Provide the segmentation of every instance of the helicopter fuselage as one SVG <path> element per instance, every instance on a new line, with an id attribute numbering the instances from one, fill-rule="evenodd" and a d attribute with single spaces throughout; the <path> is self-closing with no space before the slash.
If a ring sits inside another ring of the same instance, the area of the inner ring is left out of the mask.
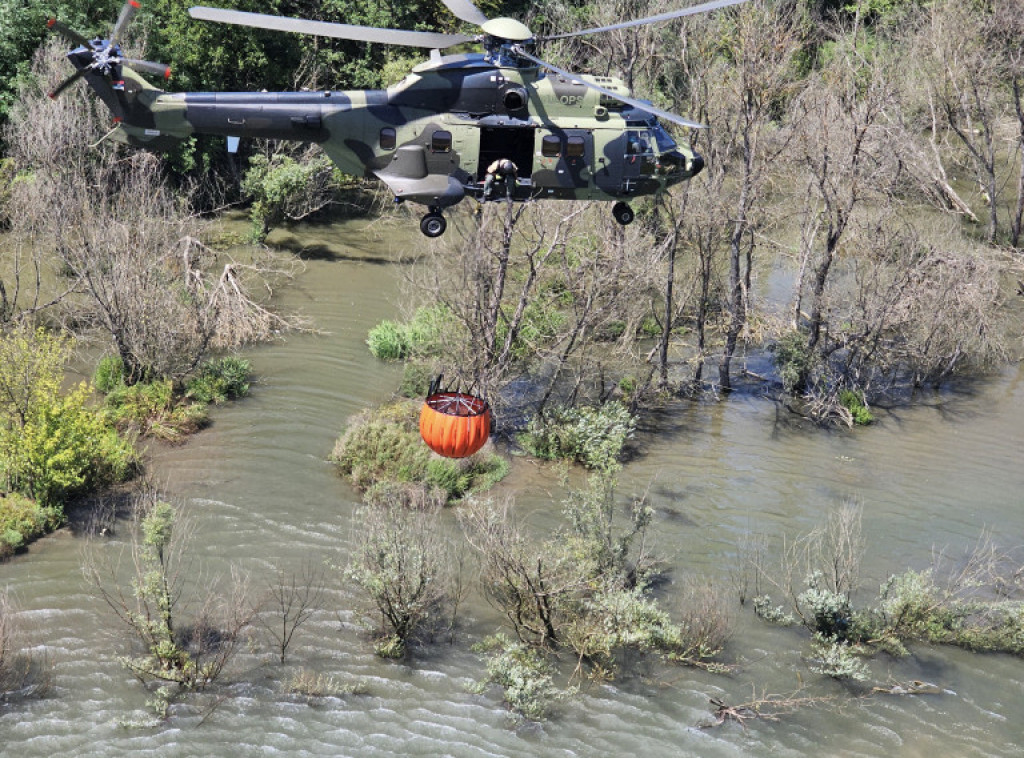
<path id="1" fill-rule="evenodd" d="M 124 107 L 118 140 L 160 151 L 193 134 L 210 134 L 238 138 L 269 138 L 318 143 L 344 173 L 381 179 L 399 200 L 425 204 L 435 213 L 468 197 L 482 198 L 486 168 L 497 158 L 511 159 L 518 168 L 512 199 L 622 200 L 657 193 L 700 172 L 704 161 L 687 146 L 676 143 L 654 116 L 583 85 L 581 81 L 542 71 L 539 67 L 505 64 L 481 53 L 436 57 L 417 66 L 402 82 L 386 90 L 330 91 L 281 93 L 169 93 L 156 89 L 125 65 L 124 88 L 113 93 Z M 621 81 L 608 77 L 587 77 L 605 89 L 629 95 Z M 98 90 L 107 83 L 101 76 L 85 76 Z"/>

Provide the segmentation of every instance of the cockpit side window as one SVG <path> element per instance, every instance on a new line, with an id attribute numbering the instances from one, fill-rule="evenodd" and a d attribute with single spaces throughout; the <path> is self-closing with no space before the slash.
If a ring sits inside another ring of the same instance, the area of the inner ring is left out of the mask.
<path id="1" fill-rule="evenodd" d="M 433 133 L 431 143 L 431 152 L 450 152 L 452 147 L 452 136 L 451 132 L 444 130 L 438 130 Z"/>
<path id="2" fill-rule="evenodd" d="M 391 127 L 385 127 L 380 130 L 379 139 L 380 148 L 386 150 L 393 150 L 396 146 L 396 130 Z"/>
<path id="3" fill-rule="evenodd" d="M 566 148 L 566 156 L 570 158 L 583 157 L 585 153 L 585 142 L 583 136 L 568 136 Z"/>
<path id="4" fill-rule="evenodd" d="M 667 152 L 676 148 L 677 144 L 664 128 L 659 125 L 653 128 L 651 131 L 657 145 L 659 152 Z"/>

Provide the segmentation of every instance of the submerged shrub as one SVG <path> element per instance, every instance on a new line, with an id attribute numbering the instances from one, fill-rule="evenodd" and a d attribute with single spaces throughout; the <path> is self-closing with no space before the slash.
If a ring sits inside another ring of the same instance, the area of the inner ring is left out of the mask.
<path id="1" fill-rule="evenodd" d="M 452 328 L 452 320 L 450 312 L 445 306 L 438 305 L 418 308 L 410 321 L 403 323 L 385 320 L 370 330 L 367 341 L 371 353 L 380 360 L 393 361 L 401 360 L 414 356 L 425 356 L 437 354 L 441 349 L 440 340 L 445 331 Z"/>
<path id="2" fill-rule="evenodd" d="M 850 412 L 853 424 L 858 425 L 866 425 L 870 424 L 875 420 L 873 415 L 867 407 L 862 392 L 849 389 L 842 389 L 839 394 L 839 404 L 845 408 Z"/>
<path id="3" fill-rule="evenodd" d="M 606 468 L 616 462 L 627 440 L 634 435 L 636 419 L 622 402 L 614 401 L 597 407 L 573 407 L 556 409 L 531 422 L 528 431 L 519 436 L 520 443 L 529 452 L 537 457 L 550 460 L 565 459 L 576 461 L 591 469 Z"/>
<path id="4" fill-rule="evenodd" d="M 572 693 L 555 687 L 553 680 L 553 669 L 542 653 L 521 643 L 513 642 L 503 635 L 499 634 L 488 638 L 473 648 L 486 656 L 487 678 L 475 687 L 476 691 L 481 692 L 491 683 L 499 685 L 503 689 L 504 699 L 512 711 L 528 720 L 539 721 L 545 718 L 554 704 Z"/>
<path id="5" fill-rule="evenodd" d="M 865 681 L 868 677 L 868 669 L 864 661 L 857 655 L 855 650 L 849 644 L 838 638 L 819 633 L 814 638 L 812 645 L 811 660 L 809 668 L 814 672 L 839 680 L 851 679 L 858 681 Z"/>
<path id="6" fill-rule="evenodd" d="M 251 369 L 250 361 L 236 357 L 227 356 L 207 361 L 200 368 L 196 375 L 186 381 L 186 396 L 202 403 L 218 403 L 247 396 L 250 388 L 249 380 Z"/>

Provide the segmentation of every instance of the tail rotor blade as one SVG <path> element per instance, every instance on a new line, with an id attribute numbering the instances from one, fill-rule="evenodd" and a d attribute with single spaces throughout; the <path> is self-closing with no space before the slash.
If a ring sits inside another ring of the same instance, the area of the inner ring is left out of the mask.
<path id="1" fill-rule="evenodd" d="M 85 37 L 72 29 L 55 18 L 50 18 L 47 22 L 47 27 L 52 30 L 60 34 L 69 41 L 80 46 L 89 47 L 90 43 Z"/>
<path id="2" fill-rule="evenodd" d="M 160 76 L 165 79 L 170 78 L 171 72 L 170 66 L 158 63 L 136 59 L 124 58 L 123 62 L 132 68 L 137 70 L 155 74 Z"/>
<path id="3" fill-rule="evenodd" d="M 88 69 L 80 69 L 67 78 L 51 91 L 47 94 L 51 99 L 55 99 L 63 92 L 85 75 Z"/>
<path id="4" fill-rule="evenodd" d="M 110 41 L 111 45 L 116 44 L 120 39 L 125 27 L 131 20 L 140 6 L 139 0 L 128 0 L 122 8 L 121 12 L 112 32 Z"/>

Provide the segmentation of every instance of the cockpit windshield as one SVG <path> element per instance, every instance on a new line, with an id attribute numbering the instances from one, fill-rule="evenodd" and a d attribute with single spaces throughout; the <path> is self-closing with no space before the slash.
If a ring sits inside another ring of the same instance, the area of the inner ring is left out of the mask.
<path id="1" fill-rule="evenodd" d="M 677 145 L 671 136 L 662 126 L 658 125 L 652 128 L 651 132 L 657 145 L 659 152 L 663 153 L 675 149 Z"/>

